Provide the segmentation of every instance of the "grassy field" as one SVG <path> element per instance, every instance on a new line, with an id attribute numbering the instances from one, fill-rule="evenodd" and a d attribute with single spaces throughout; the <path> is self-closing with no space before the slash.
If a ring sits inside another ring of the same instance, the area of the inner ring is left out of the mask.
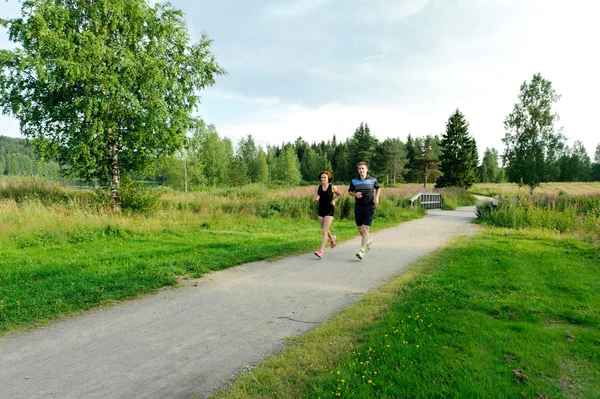
<path id="1" fill-rule="evenodd" d="M 318 398 L 341 397 L 372 398 L 600 398 L 600 267 L 599 244 L 535 230 L 523 232 L 503 229 L 488 229 L 482 235 L 456 242 L 450 247 L 419 262 L 393 282 L 370 294 L 359 303 L 343 311 L 331 321 L 294 340 L 291 347 L 260 365 L 252 372 L 240 377 L 229 390 L 217 394 L 215 398 Z"/>
<path id="2" fill-rule="evenodd" d="M 535 194 L 551 194 L 556 195 L 563 193 L 570 195 L 600 195 L 600 182 L 574 182 L 570 183 L 543 183 L 535 189 Z M 493 183 L 479 184 L 474 184 L 469 190 L 470 193 L 489 196 L 499 195 L 522 196 L 529 196 L 529 186 L 524 186 L 520 187 L 516 184 L 512 183 L 501 183 L 497 184 Z"/>
<path id="3" fill-rule="evenodd" d="M 62 189 L 58 186 L 37 181 L 5 181 L 0 187 L 0 327 L 0 333 L 39 324 L 58 317 L 152 292 L 164 286 L 175 286 L 181 277 L 197 277 L 207 272 L 257 260 L 272 259 L 313 250 L 320 244 L 321 232 L 307 188 L 290 188 L 268 189 L 252 186 L 239 189 L 220 189 L 188 194 L 169 192 L 162 193 L 155 212 L 140 214 L 129 212 L 113 215 L 107 206 L 103 206 L 94 192 Z M 387 192 L 378 208 L 374 231 L 425 215 L 421 209 L 409 209 L 407 199 Z M 352 199 L 347 195 L 339 205 L 333 231 L 341 242 L 357 234 L 352 212 Z"/>

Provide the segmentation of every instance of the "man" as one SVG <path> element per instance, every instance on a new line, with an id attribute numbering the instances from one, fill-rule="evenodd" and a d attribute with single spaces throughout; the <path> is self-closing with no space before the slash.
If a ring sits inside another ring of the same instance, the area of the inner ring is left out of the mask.
<path id="1" fill-rule="evenodd" d="M 367 175 L 368 169 L 366 162 L 360 162 L 358 165 L 358 176 L 352 180 L 348 192 L 349 195 L 355 197 L 355 219 L 358 230 L 361 236 L 361 247 L 359 251 L 356 255 L 360 261 L 364 258 L 365 253 L 369 251 L 372 240 L 369 240 L 369 231 L 374 215 L 375 207 L 379 202 L 379 197 L 381 193 L 381 189 L 375 178 Z"/>

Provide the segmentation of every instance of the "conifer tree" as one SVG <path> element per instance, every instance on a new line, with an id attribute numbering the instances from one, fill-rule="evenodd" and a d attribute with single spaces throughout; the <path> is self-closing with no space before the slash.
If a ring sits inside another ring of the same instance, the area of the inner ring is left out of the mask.
<path id="1" fill-rule="evenodd" d="M 440 167 L 440 171 L 443 175 L 436 181 L 436 187 L 444 187 L 455 186 L 464 188 L 468 188 L 476 181 L 477 177 L 478 155 L 475 140 L 469 135 L 468 128 L 468 124 L 459 109 L 457 109 L 450 117 L 446 125 L 446 131 L 442 138 L 441 144 Z"/>

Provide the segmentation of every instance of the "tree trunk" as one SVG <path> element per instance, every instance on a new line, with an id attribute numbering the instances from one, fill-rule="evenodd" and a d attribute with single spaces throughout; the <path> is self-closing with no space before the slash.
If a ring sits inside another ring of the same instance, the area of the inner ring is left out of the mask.
<path id="1" fill-rule="evenodd" d="M 188 191 L 188 168 L 187 159 L 184 159 L 184 192 L 187 193 Z"/>
<path id="2" fill-rule="evenodd" d="M 117 140 L 113 139 L 110 143 L 109 153 L 110 159 L 109 158 L 111 173 L 111 183 L 110 187 L 111 191 L 111 208 L 116 212 L 120 212 L 121 208 L 120 181 L 118 157 Z"/>
<path id="3" fill-rule="evenodd" d="M 530 196 L 532 197 L 534 196 L 534 192 L 535 186 L 534 184 L 530 184 Z"/>

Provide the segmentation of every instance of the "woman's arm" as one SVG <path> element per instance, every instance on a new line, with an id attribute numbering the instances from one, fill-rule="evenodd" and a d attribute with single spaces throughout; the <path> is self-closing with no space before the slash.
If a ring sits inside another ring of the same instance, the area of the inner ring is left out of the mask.
<path id="1" fill-rule="evenodd" d="M 336 194 L 337 198 L 333 199 L 331 204 L 335 206 L 335 203 L 341 198 L 341 194 L 337 187 L 333 186 L 332 189 L 333 193 Z"/>

